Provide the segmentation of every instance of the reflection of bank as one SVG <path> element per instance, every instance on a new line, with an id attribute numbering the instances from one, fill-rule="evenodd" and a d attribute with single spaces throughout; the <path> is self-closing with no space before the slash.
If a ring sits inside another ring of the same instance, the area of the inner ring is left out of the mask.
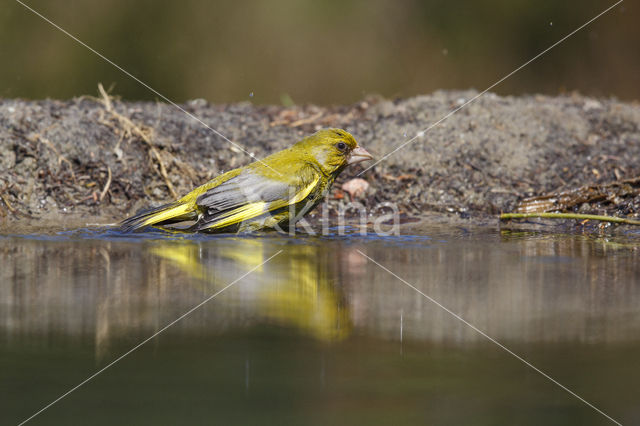
<path id="1" fill-rule="evenodd" d="M 191 277 L 188 282 L 197 287 L 204 296 L 213 294 L 266 260 L 280 249 L 280 254 L 253 271 L 219 296 L 218 304 L 220 315 L 226 315 L 232 325 L 235 319 L 251 324 L 266 323 L 296 329 L 302 333 L 323 340 L 336 340 L 346 337 L 351 329 L 351 321 L 348 309 L 336 286 L 336 273 L 330 252 L 313 244 L 279 244 L 269 239 L 223 238 L 208 242 L 195 242 L 191 241 L 155 243 L 149 246 L 149 252 Z"/>

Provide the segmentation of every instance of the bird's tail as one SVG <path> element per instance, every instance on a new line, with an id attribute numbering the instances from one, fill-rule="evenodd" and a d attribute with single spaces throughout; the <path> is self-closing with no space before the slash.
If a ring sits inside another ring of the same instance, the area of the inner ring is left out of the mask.
<path id="1" fill-rule="evenodd" d="M 131 217 L 121 222 L 120 227 L 124 232 L 133 231 L 149 225 L 173 223 L 182 221 L 196 219 L 197 213 L 194 209 L 191 203 L 184 203 L 179 200 L 174 202 L 157 207 L 142 211 Z"/>

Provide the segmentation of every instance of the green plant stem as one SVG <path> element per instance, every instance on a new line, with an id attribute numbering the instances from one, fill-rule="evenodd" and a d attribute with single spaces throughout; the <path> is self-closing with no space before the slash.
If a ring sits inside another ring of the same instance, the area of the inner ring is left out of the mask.
<path id="1" fill-rule="evenodd" d="M 566 213 L 502 213 L 500 216 L 500 220 L 523 218 L 539 218 L 562 219 L 594 220 L 616 223 L 621 223 L 633 225 L 640 225 L 640 221 L 631 219 L 616 217 L 598 215 Z"/>

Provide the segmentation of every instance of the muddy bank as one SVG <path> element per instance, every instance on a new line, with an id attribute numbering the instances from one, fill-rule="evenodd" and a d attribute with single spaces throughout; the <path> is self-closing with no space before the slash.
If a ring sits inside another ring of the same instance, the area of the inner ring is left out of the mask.
<path id="1" fill-rule="evenodd" d="M 638 177 L 640 173 L 640 105 L 609 100 L 587 98 L 576 95 L 555 97 L 536 96 L 504 97 L 487 93 L 362 175 L 371 186 L 356 198 L 370 208 L 384 201 L 397 203 L 404 217 L 439 216 L 464 219 L 483 218 L 514 209 L 521 198 Z M 222 172 L 249 163 L 253 158 L 177 108 L 163 103 L 108 101 L 104 98 L 84 97 L 68 101 L 0 99 L 0 221 L 8 224 L 25 221 L 32 223 L 52 217 L 79 217 L 89 222 L 118 220 L 145 206 L 169 201 Z M 474 96 L 476 92 L 462 92 L 437 92 L 431 95 L 399 100 L 369 98 L 350 106 L 323 107 L 311 106 L 254 106 L 250 104 L 212 105 L 200 99 L 180 106 L 260 159 L 323 127 L 341 127 L 353 133 L 357 140 L 379 159 Z M 611 213 L 611 206 L 625 205 L 616 212 L 633 217 L 639 215 L 640 197 L 633 191 L 621 197 L 577 208 L 595 213 Z M 343 183 L 356 176 L 362 168 L 345 170 L 329 199 L 332 210 L 351 199 L 349 193 L 340 189 Z"/>

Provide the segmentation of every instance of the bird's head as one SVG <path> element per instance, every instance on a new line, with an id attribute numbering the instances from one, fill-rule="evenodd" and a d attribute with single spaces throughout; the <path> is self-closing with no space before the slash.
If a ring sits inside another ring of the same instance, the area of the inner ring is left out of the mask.
<path id="1" fill-rule="evenodd" d="M 336 174 L 343 170 L 346 166 L 364 161 L 373 159 L 372 155 L 367 152 L 364 148 L 358 146 L 357 142 L 351 134 L 343 130 L 334 128 L 319 131 L 301 141 L 299 145 L 321 168 L 326 174 Z"/>

